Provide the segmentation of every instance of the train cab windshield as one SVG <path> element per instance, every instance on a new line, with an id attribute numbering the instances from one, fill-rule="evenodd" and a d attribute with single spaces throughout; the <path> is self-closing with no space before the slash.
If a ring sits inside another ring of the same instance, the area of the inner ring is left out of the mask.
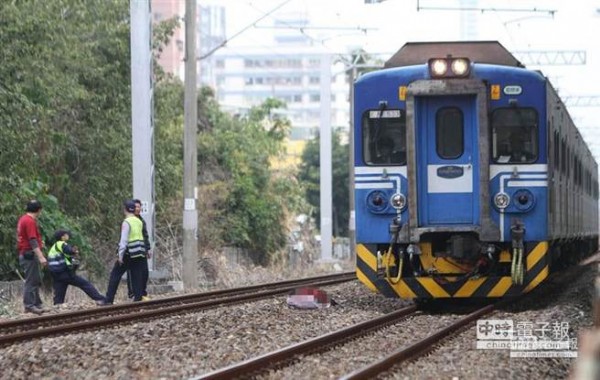
<path id="1" fill-rule="evenodd" d="M 363 153 L 363 159 L 367 165 L 406 165 L 406 118 L 404 110 L 372 110 L 366 112 L 363 117 L 362 139 Z"/>
<path id="2" fill-rule="evenodd" d="M 492 131 L 492 157 L 494 162 L 501 164 L 508 163 L 532 163 L 536 161 L 538 157 L 538 146 L 537 142 L 538 130 L 538 116 L 536 110 L 529 108 L 505 108 L 495 110 L 492 114 L 492 119 L 491 123 Z"/>

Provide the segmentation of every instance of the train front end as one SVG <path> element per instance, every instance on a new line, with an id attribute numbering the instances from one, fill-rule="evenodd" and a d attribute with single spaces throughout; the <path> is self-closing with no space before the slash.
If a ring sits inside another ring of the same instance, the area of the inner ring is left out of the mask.
<path id="1" fill-rule="evenodd" d="M 538 73 L 515 67 L 473 63 L 468 57 L 444 55 L 430 57 L 422 63 L 387 69 L 367 74 L 355 83 L 354 113 L 355 123 L 355 198 L 357 257 L 357 276 L 366 286 L 387 296 L 414 299 L 504 297 L 530 291 L 549 275 L 549 261 L 547 235 L 547 169 L 545 153 L 545 79 Z"/>

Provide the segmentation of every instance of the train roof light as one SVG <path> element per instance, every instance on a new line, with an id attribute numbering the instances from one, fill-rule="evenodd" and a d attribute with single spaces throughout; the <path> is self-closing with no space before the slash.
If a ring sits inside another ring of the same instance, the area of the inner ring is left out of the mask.
<path id="1" fill-rule="evenodd" d="M 433 58 L 428 61 L 428 66 L 430 74 L 432 78 L 442 78 L 465 77 L 469 76 L 470 68 L 470 60 L 467 58 L 458 58 L 448 57 L 446 58 Z"/>

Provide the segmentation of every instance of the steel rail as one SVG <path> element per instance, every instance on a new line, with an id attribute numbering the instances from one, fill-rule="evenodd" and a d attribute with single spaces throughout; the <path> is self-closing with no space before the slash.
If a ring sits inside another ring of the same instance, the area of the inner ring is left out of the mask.
<path id="1" fill-rule="evenodd" d="M 380 360 L 342 377 L 339 379 L 348 380 L 371 379 L 404 361 L 416 358 L 432 350 L 444 338 L 460 330 L 479 318 L 508 305 L 517 304 L 528 297 L 531 297 L 531 293 L 525 293 L 513 298 L 504 299 L 498 302 L 475 311 L 455 322 L 451 325 L 405 348 L 402 348 L 392 353 Z M 551 274 L 549 278 L 545 281 L 544 287 L 537 288 L 535 294 L 540 295 L 548 292 L 555 286 L 572 277 L 577 275 L 583 268 L 591 263 L 583 259 L 577 266 L 573 266 L 565 270 Z"/>
<path id="2" fill-rule="evenodd" d="M 380 329 L 389 325 L 416 312 L 418 308 L 413 305 L 371 320 L 364 322 L 286 347 L 218 370 L 192 378 L 196 380 L 216 380 L 229 379 L 237 377 L 247 377 L 249 373 L 259 371 L 273 366 L 278 363 L 283 362 L 299 355 L 309 353 L 316 350 L 323 350 L 327 347 L 334 344 L 338 344 L 343 341 L 359 335 L 363 335 L 371 330 Z"/>
<path id="3" fill-rule="evenodd" d="M 404 361 L 421 355 L 429 351 L 444 338 L 458 331 L 480 317 L 489 314 L 494 311 L 497 305 L 488 305 L 464 317 L 448 326 L 405 348 L 400 349 L 390 354 L 384 358 L 378 361 L 342 377 L 343 380 L 354 380 L 371 379 L 400 363 Z"/>
<path id="4" fill-rule="evenodd" d="M 300 286 L 326 286 L 354 280 L 355 276 L 354 272 L 348 272 L 342 274 L 258 285 L 249 287 L 174 297 L 132 304 L 125 304 L 67 313 L 62 313 L 18 320 L 3 322 L 1 326 L 19 327 L 25 331 L 10 332 L 0 335 L 0 345 L 6 345 L 20 341 L 33 339 L 58 334 L 63 334 L 124 323 L 135 322 L 147 319 L 186 312 L 197 311 L 213 307 L 255 300 L 288 292 Z M 83 321 L 73 322 L 64 316 L 87 318 Z M 172 306 L 172 299 L 183 299 L 187 302 Z M 39 320 L 52 325 L 48 327 L 39 327 L 39 323 L 31 324 Z M 122 312 L 122 314 L 107 316 L 111 312 Z"/>
<path id="5" fill-rule="evenodd" d="M 227 296 L 239 293 L 241 294 L 271 288 L 274 286 L 297 286 L 307 283 L 318 281 L 332 280 L 355 276 L 355 272 L 345 272 L 340 274 L 312 277 L 264 284 L 205 292 L 188 294 L 177 296 L 151 300 L 142 302 L 128 303 L 62 313 L 58 314 L 49 314 L 28 318 L 18 319 L 0 322 L 0 335 L 18 328 L 23 327 L 30 329 L 49 321 L 55 322 L 56 315 L 60 315 L 63 320 L 72 320 L 78 318 L 86 318 L 98 315 L 103 316 L 114 312 L 119 313 L 124 311 L 150 309 L 171 304 L 195 302 L 220 296 Z"/>

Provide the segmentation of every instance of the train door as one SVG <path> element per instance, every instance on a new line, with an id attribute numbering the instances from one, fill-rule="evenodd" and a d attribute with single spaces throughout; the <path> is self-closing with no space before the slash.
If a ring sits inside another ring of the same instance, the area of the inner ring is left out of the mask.
<path id="1" fill-rule="evenodd" d="M 479 154 L 476 107 L 476 96 L 429 96 L 416 98 L 415 132 L 416 140 L 416 157 L 418 196 L 418 222 L 420 227 L 454 224 L 479 224 Z"/>

